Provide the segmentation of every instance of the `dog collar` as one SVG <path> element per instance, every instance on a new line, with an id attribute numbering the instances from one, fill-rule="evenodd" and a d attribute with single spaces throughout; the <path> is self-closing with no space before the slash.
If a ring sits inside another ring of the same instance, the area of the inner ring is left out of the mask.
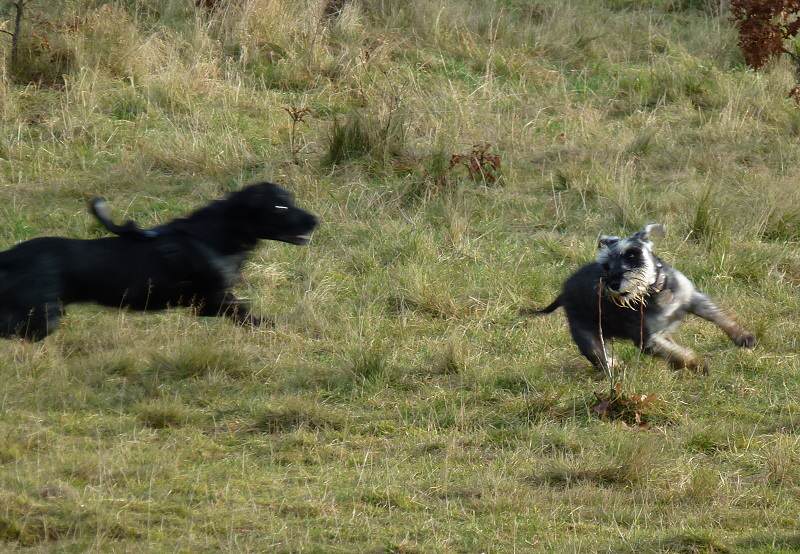
<path id="1" fill-rule="evenodd" d="M 650 294 L 657 294 L 664 290 L 666 283 L 666 274 L 662 270 L 662 264 L 658 262 L 657 266 L 657 273 L 655 282 L 651 285 L 649 290 Z"/>

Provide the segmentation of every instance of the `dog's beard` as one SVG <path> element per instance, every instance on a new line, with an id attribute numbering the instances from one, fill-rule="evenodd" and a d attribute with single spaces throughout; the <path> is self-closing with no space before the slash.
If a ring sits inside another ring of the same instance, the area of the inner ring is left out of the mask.
<path id="1" fill-rule="evenodd" d="M 653 280 L 649 278 L 647 270 L 640 272 L 629 272 L 625 274 L 622 283 L 625 285 L 619 290 L 614 290 L 606 286 L 605 292 L 609 299 L 616 305 L 623 308 L 635 309 L 640 305 L 646 305 L 647 296 Z"/>

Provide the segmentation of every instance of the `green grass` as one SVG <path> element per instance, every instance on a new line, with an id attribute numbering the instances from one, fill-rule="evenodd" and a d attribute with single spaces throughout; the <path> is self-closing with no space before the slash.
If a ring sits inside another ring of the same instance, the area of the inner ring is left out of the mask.
<path id="1" fill-rule="evenodd" d="M 352 1 L 335 21 L 322 22 L 323 1 L 245 0 L 208 15 L 182 0 L 31 2 L 35 40 L 25 46 L 25 71 L 8 68 L 9 41 L 3 37 L 0 96 L 0 247 L 40 235 L 103 236 L 84 206 L 95 194 L 107 197 L 117 217 L 157 225 L 257 178 L 281 182 L 323 221 L 309 247 L 265 243 L 246 265 L 240 292 L 277 323 L 273 329 L 246 330 L 179 311 L 148 315 L 83 306 L 72 306 L 57 333 L 41 343 L 1 342 L 0 361 L 0 551 L 559 552 L 789 552 L 798 550 L 800 431 L 800 247 L 800 110 L 788 97 L 793 71 L 785 59 L 758 73 L 745 69 L 733 28 L 715 0 L 491 0 Z M 759 335 L 755 351 L 735 350 L 720 331 L 699 320 L 688 320 L 677 339 L 710 360 L 709 377 L 675 371 L 621 343 L 613 348 L 625 367 L 625 391 L 656 395 L 646 431 L 598 419 L 591 412 L 595 392 L 609 388 L 572 345 L 562 314 L 528 320 L 519 310 L 549 304 L 566 275 L 593 256 L 597 235 L 628 233 L 649 222 L 664 222 L 669 230 L 656 249 Z M 489 187 L 448 162 L 485 141 L 502 159 L 502 179 Z M 293 154 L 286 105 L 311 108 L 295 133 Z"/>

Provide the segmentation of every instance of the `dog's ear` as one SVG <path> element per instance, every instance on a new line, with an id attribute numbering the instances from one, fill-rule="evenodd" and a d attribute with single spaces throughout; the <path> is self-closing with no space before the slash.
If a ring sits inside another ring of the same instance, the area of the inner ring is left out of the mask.
<path id="1" fill-rule="evenodd" d="M 620 237 L 616 236 L 600 235 L 599 239 L 597 244 L 598 248 L 608 248 L 620 241 Z"/>
<path id="2" fill-rule="evenodd" d="M 663 237 L 666 233 L 666 229 L 663 224 L 653 223 L 646 225 L 639 231 L 632 236 L 634 238 L 644 242 L 651 242 L 653 237 Z"/>

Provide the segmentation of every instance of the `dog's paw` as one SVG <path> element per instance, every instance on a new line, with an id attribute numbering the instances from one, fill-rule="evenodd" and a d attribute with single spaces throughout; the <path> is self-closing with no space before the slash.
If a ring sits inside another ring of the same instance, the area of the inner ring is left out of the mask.
<path id="1" fill-rule="evenodd" d="M 253 327 L 274 328 L 276 324 L 274 318 L 267 316 L 262 316 L 260 317 L 251 315 L 248 319 L 247 324 Z"/>
<path id="2" fill-rule="evenodd" d="M 676 364 L 676 367 L 682 367 L 691 371 L 702 374 L 707 376 L 709 373 L 709 367 L 707 361 L 704 359 L 699 357 L 695 357 L 690 359 L 685 360 L 680 364 Z"/>
<path id="3" fill-rule="evenodd" d="M 739 347 L 748 348 L 754 348 L 757 343 L 756 337 L 750 333 L 742 333 L 734 338 L 734 344 Z"/>

